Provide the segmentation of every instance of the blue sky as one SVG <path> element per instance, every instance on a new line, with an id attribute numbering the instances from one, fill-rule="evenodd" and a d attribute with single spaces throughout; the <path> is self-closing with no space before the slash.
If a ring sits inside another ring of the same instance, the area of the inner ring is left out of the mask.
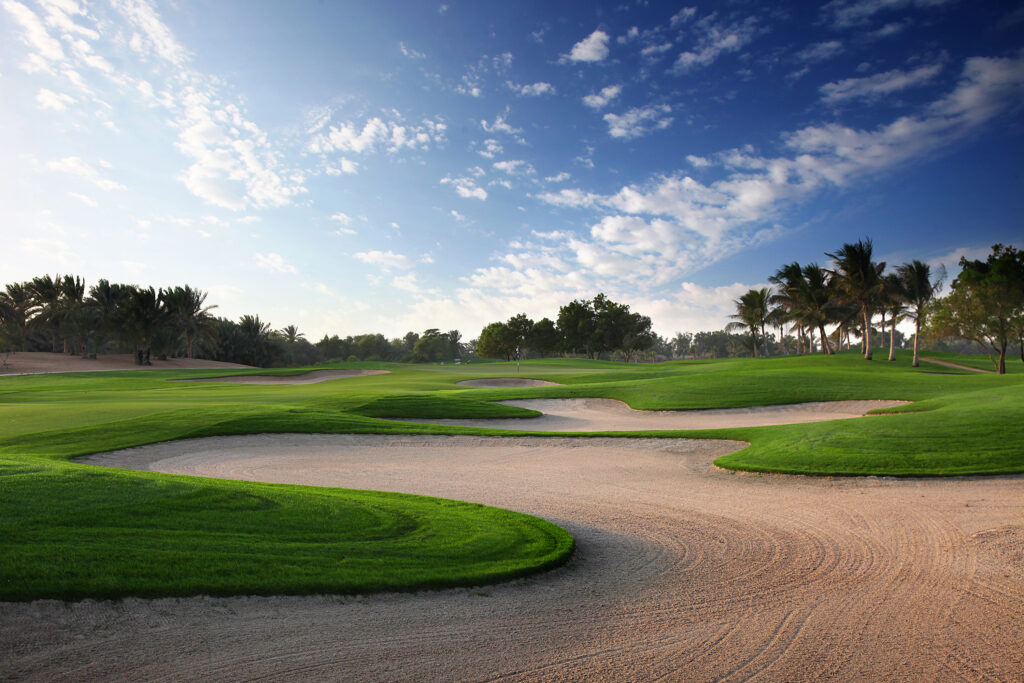
<path id="1" fill-rule="evenodd" d="M 1024 244 L 1024 3 L 977 0 L 834 0 L 825 3 L 493 2 L 151 2 L 147 0 L 0 0 L 0 283 L 51 272 L 159 286 L 186 284 L 206 290 L 226 318 L 254 312 L 277 328 L 294 323 L 311 338 L 379 331 L 391 336 L 438 326 L 474 338 L 484 324 L 520 313 L 554 317 L 560 304 L 602 292 L 651 317 L 663 335 L 722 327 L 736 297 L 790 261 L 826 263 L 825 252 L 869 235 L 879 258 L 895 265 L 914 258 L 955 268 L 959 256 L 983 257 L 994 242 Z"/>

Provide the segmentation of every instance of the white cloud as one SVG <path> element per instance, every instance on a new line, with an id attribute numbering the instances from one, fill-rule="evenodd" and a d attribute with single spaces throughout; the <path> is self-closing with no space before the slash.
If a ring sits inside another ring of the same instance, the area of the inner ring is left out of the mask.
<path id="1" fill-rule="evenodd" d="M 632 26 L 625 34 L 618 37 L 616 41 L 620 44 L 626 44 L 634 40 L 639 37 L 640 32 L 637 26 Z"/>
<path id="2" fill-rule="evenodd" d="M 919 67 L 911 71 L 893 70 L 862 78 L 852 78 L 821 85 L 822 101 L 831 104 L 857 99 L 876 100 L 899 91 L 925 84 L 933 80 L 943 69 L 941 63 Z"/>
<path id="3" fill-rule="evenodd" d="M 504 150 L 503 146 L 496 140 L 492 139 L 482 141 L 483 149 L 477 150 L 478 154 L 489 159 L 493 159 L 498 154 L 502 153 Z"/>
<path id="4" fill-rule="evenodd" d="M 829 17 L 835 27 L 844 28 L 865 23 L 879 12 L 909 8 L 924 9 L 929 9 L 957 2 L 957 0 L 834 0 L 823 6 L 822 12 Z"/>
<path id="5" fill-rule="evenodd" d="M 555 94 L 556 90 L 554 86 L 546 82 L 537 82 L 529 85 L 523 84 L 519 84 L 508 81 L 507 85 L 512 91 L 521 96 L 538 96 L 546 94 Z"/>
<path id="6" fill-rule="evenodd" d="M 566 59 L 575 62 L 596 62 L 604 60 L 609 54 L 608 44 L 610 36 L 602 30 L 596 30 L 585 38 L 574 45 Z"/>
<path id="7" fill-rule="evenodd" d="M 443 184 L 451 184 L 455 189 L 458 195 L 463 198 L 473 198 L 481 200 L 487 200 L 488 194 L 483 188 L 479 187 L 473 179 L 465 177 L 444 177 L 440 182 Z"/>
<path id="8" fill-rule="evenodd" d="M 50 35 L 43 23 L 33 11 L 21 3 L 10 0 L 5 0 L 3 4 L 4 8 L 23 29 L 21 36 L 24 43 L 35 50 L 41 59 L 43 68 L 51 68 L 48 62 L 61 61 L 66 57 L 59 41 Z"/>
<path id="9" fill-rule="evenodd" d="M 266 254 L 256 253 L 254 256 L 258 268 L 289 274 L 294 274 L 298 271 L 291 265 L 284 261 L 283 257 L 276 253 L 270 253 Z"/>
<path id="10" fill-rule="evenodd" d="M 653 60 L 655 60 L 665 53 L 673 48 L 674 44 L 670 41 L 664 43 L 649 45 L 641 49 L 641 55 L 646 58 Z"/>
<path id="11" fill-rule="evenodd" d="M 582 102 L 589 107 L 598 110 L 604 107 L 611 101 L 618 97 L 622 90 L 622 85 L 611 85 L 602 89 L 599 94 L 591 94 L 584 97 Z"/>
<path id="12" fill-rule="evenodd" d="M 400 50 L 403 55 L 408 58 L 418 60 L 423 59 L 427 56 L 423 53 L 407 47 L 403 41 L 399 43 Z"/>
<path id="13" fill-rule="evenodd" d="M 713 14 L 694 25 L 700 34 L 694 49 L 681 53 L 677 58 L 671 71 L 673 73 L 684 73 L 696 68 L 709 65 L 724 53 L 736 52 L 752 41 L 758 30 L 756 20 L 750 17 L 742 22 L 727 25 L 717 22 Z"/>
<path id="14" fill-rule="evenodd" d="M 411 263 L 407 257 L 401 254 L 397 254 L 389 250 L 386 253 L 378 250 L 370 250 L 372 251 L 355 253 L 354 257 L 359 260 L 371 265 L 376 265 L 386 270 L 394 268 L 406 269 L 411 267 Z"/>
<path id="15" fill-rule="evenodd" d="M 535 173 L 533 166 L 524 160 L 506 160 L 491 164 L 495 169 L 511 175 L 527 175 Z"/>
<path id="16" fill-rule="evenodd" d="M 671 17 L 670 24 L 672 28 L 676 28 L 684 24 L 693 18 L 696 13 L 696 7 L 684 7 Z"/>
<path id="17" fill-rule="evenodd" d="M 827 60 L 839 54 L 843 51 L 843 45 L 837 39 L 813 44 L 796 53 L 796 57 L 800 62 L 811 63 L 818 62 Z"/>
<path id="18" fill-rule="evenodd" d="M 340 212 L 334 214 L 330 216 L 330 219 L 338 222 L 344 225 L 348 225 L 352 223 L 352 218 L 348 215 L 344 213 Z"/>
<path id="19" fill-rule="evenodd" d="M 40 107 L 57 111 L 61 111 L 66 109 L 67 105 L 75 103 L 76 99 L 64 93 L 57 93 L 45 88 L 41 88 L 37 94 L 36 99 Z"/>
<path id="20" fill-rule="evenodd" d="M 563 277 L 572 272 L 581 281 L 599 281 L 601 291 L 659 287 L 740 249 L 750 249 L 777 238 L 787 227 L 775 222 L 783 206 L 806 199 L 828 187 L 843 186 L 946 147 L 1024 101 L 1024 53 L 1014 58 L 973 58 L 966 61 L 960 81 L 952 91 L 921 110 L 917 116 L 905 116 L 871 130 L 859 130 L 837 125 L 810 126 L 782 136 L 786 156 L 760 156 L 750 147 L 730 150 L 708 157 L 689 156 L 688 161 L 696 167 L 714 166 L 721 171 L 718 179 L 705 185 L 682 172 L 653 178 L 644 185 L 628 185 L 611 194 L 594 194 L 577 188 L 536 195 L 536 199 L 554 206 L 593 210 L 599 214 L 586 237 L 559 232 L 536 245 L 512 244 L 510 253 L 500 258 L 515 272 L 478 271 L 476 285 L 483 288 L 492 275 L 513 283 L 530 268 L 544 270 L 550 277 Z"/>
<path id="21" fill-rule="evenodd" d="M 675 120 L 668 115 L 672 112 L 670 105 L 651 105 L 644 107 L 631 109 L 621 115 L 605 114 L 603 119 L 609 124 L 609 133 L 613 138 L 622 139 L 630 139 L 642 136 L 655 130 L 661 130 L 666 128 Z"/>
<path id="22" fill-rule="evenodd" d="M 85 205 L 94 208 L 98 206 L 98 202 L 91 198 L 85 195 L 73 192 L 69 192 L 68 195 L 71 197 L 76 199 Z"/>
<path id="23" fill-rule="evenodd" d="M 47 166 L 49 170 L 66 173 L 82 177 L 88 180 L 100 189 L 107 191 L 127 189 L 124 185 L 103 177 L 95 168 L 84 161 L 79 157 L 66 157 L 56 161 L 47 162 Z"/>
<path id="24" fill-rule="evenodd" d="M 571 178 L 571 174 L 563 171 L 559 173 L 552 176 L 548 176 L 544 178 L 544 182 L 549 182 L 556 183 L 563 182 Z"/>
<path id="25" fill-rule="evenodd" d="M 507 134 L 512 136 L 516 136 L 523 131 L 521 129 L 515 128 L 507 122 L 508 110 L 503 114 L 497 115 L 492 123 L 485 120 L 481 120 L 481 127 L 487 132 L 491 133 L 498 132 Z"/>
<path id="26" fill-rule="evenodd" d="M 417 125 L 405 124 L 395 120 L 387 121 L 375 116 L 361 124 L 353 122 L 342 122 L 328 128 L 327 132 L 315 135 L 308 144 L 308 150 L 317 153 L 327 153 L 335 151 L 350 152 L 358 154 L 370 153 L 383 149 L 390 153 L 395 153 L 405 149 L 416 150 L 423 150 L 446 143 L 447 124 L 439 119 L 424 119 Z M 356 173 L 355 163 L 342 158 L 341 171 L 347 173 Z"/>
<path id="27" fill-rule="evenodd" d="M 466 216 L 462 214 L 455 210 L 450 210 L 450 214 L 457 222 L 461 223 L 466 221 Z"/>
<path id="28" fill-rule="evenodd" d="M 563 189 L 556 193 L 541 193 L 536 197 L 545 202 L 556 206 L 577 208 L 595 206 L 601 195 L 590 193 L 586 193 L 578 189 Z"/>

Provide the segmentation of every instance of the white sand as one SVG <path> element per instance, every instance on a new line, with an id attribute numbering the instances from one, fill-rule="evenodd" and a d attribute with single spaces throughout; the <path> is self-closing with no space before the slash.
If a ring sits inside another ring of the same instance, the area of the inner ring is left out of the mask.
<path id="1" fill-rule="evenodd" d="M 535 577 L 485 588 L 368 596 L 253 597 L 0 604 L 0 679 L 53 680 L 507 680 L 1021 680 L 1024 658 L 1024 477 L 912 480 L 820 478 L 725 473 L 710 466 L 713 459 L 744 445 L 726 441 L 542 437 L 513 438 L 349 435 L 260 435 L 171 442 L 88 458 L 92 463 L 195 475 L 406 492 L 468 500 L 539 515 L 568 529 L 579 542 L 576 554 L 565 567 Z"/>
<path id="2" fill-rule="evenodd" d="M 399 419 L 407 422 L 526 431 L 565 432 L 636 431 L 731 428 L 791 424 L 862 417 L 867 411 L 903 405 L 906 401 L 839 401 L 728 409 L 677 411 L 635 411 L 623 402 L 610 399 L 579 398 L 575 399 L 534 399 L 503 401 L 499 403 L 535 410 L 543 413 L 542 417 L 530 418 L 475 419 Z"/>

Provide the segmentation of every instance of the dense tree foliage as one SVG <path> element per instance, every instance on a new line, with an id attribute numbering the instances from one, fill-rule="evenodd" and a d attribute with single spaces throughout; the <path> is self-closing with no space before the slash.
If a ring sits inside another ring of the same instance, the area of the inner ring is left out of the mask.
<path id="1" fill-rule="evenodd" d="M 560 308 L 556 323 L 546 317 L 534 322 L 525 314 L 519 314 L 504 322 L 491 323 L 484 328 L 477 341 L 475 351 L 478 356 L 511 360 L 518 357 L 541 357 L 557 353 L 584 355 L 589 358 L 610 357 L 616 353 L 628 362 L 638 353 L 654 347 L 657 337 L 651 330 L 651 321 L 649 317 L 630 311 L 629 306 L 617 303 L 601 293 L 592 300 L 574 300 Z"/>
<path id="2" fill-rule="evenodd" d="M 443 361 L 459 358 L 470 352 L 457 329 L 444 332 L 434 329 L 390 340 L 377 333 L 352 337 L 327 336 L 313 345 L 294 324 L 275 331 L 257 315 L 245 315 L 236 321 L 212 316 L 211 311 L 217 307 L 206 303 L 207 293 L 187 285 L 160 289 L 100 280 L 87 290 L 81 277 L 44 275 L 25 282 L 8 284 L 0 292 L 0 351 L 50 351 L 87 356 L 103 353 L 133 353 L 139 365 L 151 364 L 152 356 L 198 358 L 259 366 L 306 365 L 335 360 Z"/>
<path id="3" fill-rule="evenodd" d="M 1024 253 L 1011 246 L 996 244 L 986 261 L 960 259 L 961 272 L 952 284 L 950 293 L 937 302 L 931 329 L 934 334 L 966 338 L 984 346 L 989 354 L 997 373 L 1005 374 L 1007 349 L 1011 341 L 1017 341 L 1021 346 L 1021 360 L 1024 361 Z"/>

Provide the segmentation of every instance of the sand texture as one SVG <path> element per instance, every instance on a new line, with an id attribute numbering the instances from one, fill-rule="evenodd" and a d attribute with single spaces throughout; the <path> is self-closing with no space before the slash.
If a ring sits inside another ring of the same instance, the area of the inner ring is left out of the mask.
<path id="1" fill-rule="evenodd" d="M 82 358 L 81 356 L 47 352 L 15 352 L 10 354 L 0 353 L 0 359 L 7 359 L 7 368 L 0 367 L 0 375 L 121 370 L 172 369 L 248 369 L 253 367 L 232 363 L 199 359 L 171 358 L 164 360 L 152 359 L 152 366 L 140 366 L 135 364 L 135 356 L 131 354 L 108 354 L 100 355 L 96 358 Z"/>
<path id="2" fill-rule="evenodd" d="M 840 401 L 724 409 L 677 411 L 648 411 L 634 410 L 624 403 L 613 399 L 577 398 L 573 399 L 533 399 L 502 401 L 498 403 L 535 410 L 544 414 L 534 418 L 460 419 L 400 419 L 408 422 L 527 431 L 560 432 L 638 431 L 730 428 L 790 424 L 862 417 L 867 411 L 903 405 L 906 401 Z"/>
<path id="3" fill-rule="evenodd" d="M 730 473 L 713 468 L 711 460 L 744 445 L 726 441 L 543 437 L 510 438 L 373 435 L 262 435 L 172 442 L 89 458 L 95 463 L 204 476 L 401 491 L 480 502 L 543 516 L 571 531 L 579 545 L 569 564 L 552 572 L 487 588 L 367 596 L 253 597 L 0 604 L 0 679 L 57 680 L 457 680 L 461 681 L 606 680 L 1021 680 L 1024 663 L 1024 477 L 909 480 L 862 478 L 835 479 Z"/>
<path id="4" fill-rule="evenodd" d="M 481 388 L 507 388 L 524 387 L 547 386 L 558 386 L 558 383 L 535 379 L 512 377 L 506 377 L 504 378 L 488 378 L 464 380 L 456 383 L 461 386 Z"/>
<path id="5" fill-rule="evenodd" d="M 318 383 L 334 379 L 383 374 L 390 374 L 389 370 L 347 369 L 327 369 L 311 371 L 300 375 L 246 375 L 210 378 L 181 379 L 176 381 L 191 382 L 222 382 L 252 385 L 301 385 Z"/>

